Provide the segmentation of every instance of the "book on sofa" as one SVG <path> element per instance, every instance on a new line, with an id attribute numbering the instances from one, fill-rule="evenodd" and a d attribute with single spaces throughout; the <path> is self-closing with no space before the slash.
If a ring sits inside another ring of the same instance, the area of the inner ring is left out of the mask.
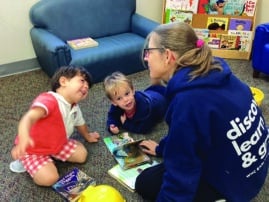
<path id="1" fill-rule="evenodd" d="M 153 163 L 146 163 L 133 168 L 131 168 L 127 170 L 122 169 L 122 167 L 118 164 L 114 166 L 110 169 L 108 170 L 108 174 L 116 180 L 130 191 L 133 192 L 135 192 L 135 182 L 138 175 L 145 169 L 158 164 L 158 162 L 156 161 L 151 162 Z"/>
<path id="2" fill-rule="evenodd" d="M 129 133 L 124 133 L 125 135 L 120 134 L 106 137 L 103 139 L 105 144 L 112 155 L 121 167 L 122 168 L 126 170 L 137 166 L 140 165 L 151 162 L 151 158 L 141 150 L 140 145 L 139 147 L 140 142 L 144 140 L 143 138 L 135 141 L 127 134 Z"/>
<path id="3" fill-rule="evenodd" d="M 96 180 L 77 168 L 74 168 L 74 169 L 67 173 L 63 176 L 53 185 L 52 186 L 53 190 L 57 192 L 59 194 L 67 201 L 73 202 L 77 201 L 84 190 L 89 186 L 95 186 L 96 184 Z"/>
<path id="4" fill-rule="evenodd" d="M 99 45 L 97 41 L 96 41 L 90 37 L 87 37 L 85 38 L 76 39 L 72 40 L 68 40 L 67 42 L 69 46 L 76 50 L 85 48 L 94 47 Z"/>

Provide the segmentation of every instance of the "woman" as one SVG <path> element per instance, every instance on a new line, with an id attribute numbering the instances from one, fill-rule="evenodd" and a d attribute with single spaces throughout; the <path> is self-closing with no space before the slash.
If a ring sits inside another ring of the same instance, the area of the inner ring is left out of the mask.
<path id="1" fill-rule="evenodd" d="M 187 23 L 172 23 L 161 25 L 148 35 L 147 47 L 144 51 L 144 60 L 148 63 L 151 80 L 160 80 L 167 83 L 166 96 L 169 101 L 169 105 L 166 116 L 166 121 L 169 127 L 167 135 L 161 140 L 159 144 L 151 140 L 140 143 L 146 153 L 163 157 L 163 163 L 145 170 L 139 175 L 136 181 L 136 190 L 143 198 L 160 202 L 173 201 L 179 202 L 192 201 L 210 202 L 222 199 L 239 202 L 250 201 L 260 190 L 266 178 L 268 167 L 268 143 L 269 137 L 264 118 L 252 95 L 249 87 L 233 75 L 227 63 L 223 59 L 213 57 L 210 49 L 203 40 L 198 39 L 194 31 Z"/>

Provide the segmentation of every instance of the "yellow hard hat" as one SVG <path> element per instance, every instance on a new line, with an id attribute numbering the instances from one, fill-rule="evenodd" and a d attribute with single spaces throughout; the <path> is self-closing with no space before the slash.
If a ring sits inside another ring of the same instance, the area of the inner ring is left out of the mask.
<path id="1" fill-rule="evenodd" d="M 116 189 L 111 186 L 107 185 L 98 185 L 96 186 L 90 186 L 85 190 L 83 191 L 81 196 L 78 201 L 79 202 L 126 202 L 126 201 L 122 196 Z"/>

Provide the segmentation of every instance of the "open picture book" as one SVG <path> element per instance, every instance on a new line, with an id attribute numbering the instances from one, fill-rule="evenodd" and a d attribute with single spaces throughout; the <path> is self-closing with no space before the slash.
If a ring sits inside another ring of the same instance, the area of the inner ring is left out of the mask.
<path id="1" fill-rule="evenodd" d="M 139 145 L 144 139 L 140 139 L 135 141 L 127 134 L 129 133 L 125 133 L 123 134 L 115 135 L 106 137 L 103 139 L 105 144 L 110 152 L 118 163 L 122 169 L 129 169 L 145 163 L 151 163 L 151 158 L 146 154 L 142 151 Z"/>
<path id="2" fill-rule="evenodd" d="M 133 192 L 135 192 L 135 182 L 138 175 L 145 169 L 158 164 L 158 162 L 156 161 L 152 161 L 152 163 L 147 163 L 140 165 L 136 167 L 125 170 L 118 164 L 113 167 L 109 170 L 108 169 L 108 174 L 116 180 L 130 191 Z"/>

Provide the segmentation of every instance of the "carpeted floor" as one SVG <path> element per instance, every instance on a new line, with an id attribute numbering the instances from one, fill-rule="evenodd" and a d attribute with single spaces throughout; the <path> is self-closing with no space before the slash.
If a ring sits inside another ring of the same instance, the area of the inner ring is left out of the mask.
<path id="1" fill-rule="evenodd" d="M 49 79 L 41 70 L 36 70 L 31 72 L 0 78 L 0 164 L 0 201 L 32 202 L 51 201 L 62 201 L 62 198 L 50 188 L 39 187 L 34 184 L 27 173 L 17 174 L 12 173 L 9 169 L 9 164 L 11 160 L 10 151 L 13 144 L 13 140 L 17 130 L 17 125 L 20 118 L 26 111 L 34 97 L 41 92 L 50 90 Z M 117 163 L 109 153 L 102 141 L 95 144 L 90 144 L 86 143 L 81 139 L 86 146 L 89 152 L 89 156 L 87 161 L 84 165 L 56 162 L 61 176 L 76 166 L 97 180 L 97 184 L 108 184 L 113 186 L 118 189 L 127 200 L 129 202 L 143 201 L 138 195 L 127 190 L 107 174 L 107 170 Z M 106 114 L 108 109 L 109 103 L 104 94 L 102 84 L 98 82 L 90 91 L 89 97 L 80 104 L 86 120 L 90 128 L 99 132 L 103 137 L 109 134 L 105 131 Z M 269 108 L 268 110 L 269 90 L 268 85 L 269 77 L 265 75 L 261 75 L 260 79 L 252 79 L 252 73 L 251 62 L 243 60 L 227 60 L 230 64 L 234 73 L 242 80 L 252 86 L 260 88 L 265 94 L 265 99 L 262 105 L 262 109 L 268 124 L 269 122 Z M 135 86 L 138 90 L 143 89 L 148 85 L 148 72 L 146 70 L 129 76 L 133 81 Z M 157 140 L 166 132 L 167 128 L 165 124 L 161 123 L 146 137 Z M 259 195 L 252 202 L 264 202 L 269 201 L 269 176 L 267 181 Z M 77 134 L 74 135 L 79 138 Z"/>

